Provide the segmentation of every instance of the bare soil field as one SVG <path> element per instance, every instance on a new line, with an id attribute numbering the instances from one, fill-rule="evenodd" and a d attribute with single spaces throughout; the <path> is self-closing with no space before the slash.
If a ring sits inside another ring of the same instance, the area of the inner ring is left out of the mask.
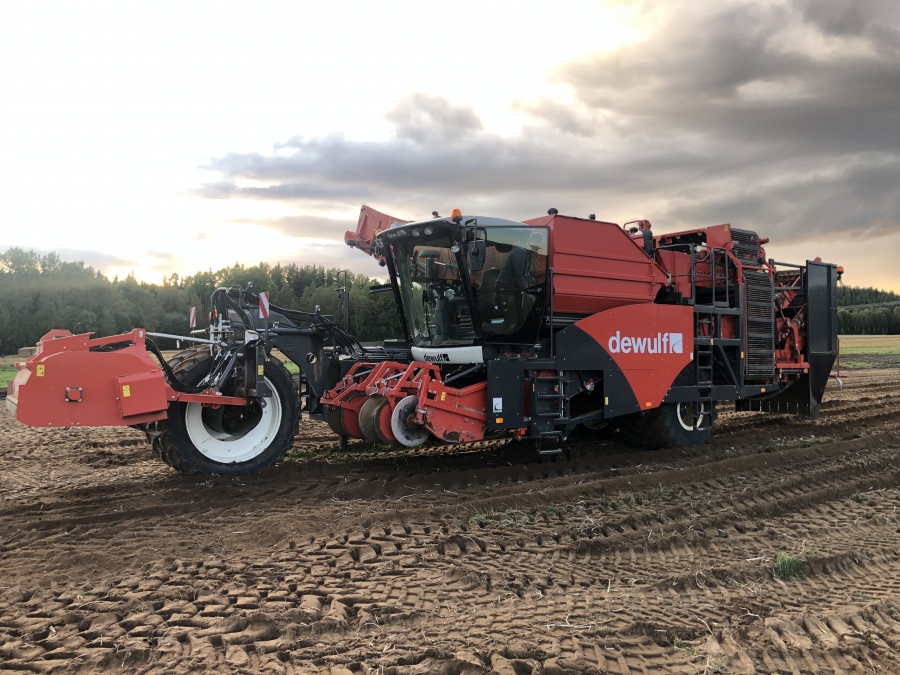
<path id="1" fill-rule="evenodd" d="M 140 433 L 128 429 L 34 430 L 0 414 L 0 671 L 83 673 L 109 671 L 176 673 L 504 673 L 900 673 L 900 369 L 876 367 L 845 373 L 843 389 L 830 385 L 820 422 L 774 415 L 722 412 L 711 445 L 658 452 L 635 452 L 616 442 L 580 442 L 570 458 L 538 464 L 525 447 L 514 443 L 390 453 L 354 446 L 342 455 L 324 426 L 307 421 L 291 459 L 257 477 L 230 478 L 180 477 L 155 459 Z"/>

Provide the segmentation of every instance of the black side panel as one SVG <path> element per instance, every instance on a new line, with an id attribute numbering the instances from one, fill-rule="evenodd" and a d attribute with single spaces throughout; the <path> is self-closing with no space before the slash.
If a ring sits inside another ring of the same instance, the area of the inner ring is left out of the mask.
<path id="1" fill-rule="evenodd" d="M 835 265 L 807 261 L 807 358 L 810 365 L 810 393 L 817 403 L 821 402 L 837 352 L 837 274 Z"/>
<path id="2" fill-rule="evenodd" d="M 582 370 L 586 371 L 609 370 L 619 370 L 618 366 L 601 345 L 578 326 L 572 325 L 559 332 L 555 337 L 556 362 L 558 370 Z"/>
<path id="3" fill-rule="evenodd" d="M 641 409 L 630 385 L 620 369 L 614 370 L 605 370 L 603 380 L 604 410 L 604 418 L 607 419 L 641 411 Z"/>
<path id="4" fill-rule="evenodd" d="M 528 362 L 522 359 L 487 360 L 487 392 L 488 408 L 487 429 L 513 429 L 525 427 L 524 414 L 524 371 Z"/>
<path id="5" fill-rule="evenodd" d="M 777 394 L 755 398 L 749 398 L 735 401 L 735 411 L 757 411 L 787 414 L 806 415 L 813 419 L 817 419 L 819 415 L 818 403 L 811 395 L 809 375 L 805 374 Z"/>
<path id="6" fill-rule="evenodd" d="M 561 330 L 556 337 L 556 361 L 558 370 L 603 371 L 604 418 L 611 418 L 640 411 L 640 406 L 624 374 L 603 346 L 577 326 L 573 325 Z"/>

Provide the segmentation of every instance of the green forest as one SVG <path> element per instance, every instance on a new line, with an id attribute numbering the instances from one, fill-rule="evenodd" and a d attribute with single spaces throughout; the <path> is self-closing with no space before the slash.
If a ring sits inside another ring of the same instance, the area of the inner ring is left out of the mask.
<path id="1" fill-rule="evenodd" d="M 173 274 L 158 284 L 139 282 L 132 276 L 110 279 L 81 262 L 64 262 L 54 253 L 41 255 L 15 247 L 0 253 L 0 354 L 15 354 L 20 347 L 32 345 L 52 328 L 74 329 L 77 323 L 100 336 L 117 334 L 139 326 L 153 332 L 186 335 L 189 330 L 189 307 L 198 307 L 197 328 L 204 328 L 211 292 L 218 287 L 252 283 L 254 292 L 269 291 L 272 305 L 312 312 L 319 306 L 324 314 L 339 317 L 337 288 L 344 285 L 343 273 L 338 281 L 339 270 L 316 266 L 280 265 L 273 266 L 263 263 L 250 267 L 240 265 L 183 277 Z M 401 331 L 392 293 L 370 294 L 369 288 L 382 282 L 361 275 L 348 274 L 350 317 L 350 330 L 361 342 L 400 337 Z M 175 344 L 160 344 L 167 349 Z"/>
<path id="2" fill-rule="evenodd" d="M 211 292 L 218 287 L 252 282 L 255 292 L 269 290 L 272 305 L 313 312 L 318 305 L 325 314 L 338 315 L 339 307 L 336 289 L 344 283 L 337 270 L 311 265 L 270 265 L 263 263 L 249 267 L 241 265 L 181 277 L 175 273 L 158 284 L 139 282 L 132 276 L 111 279 L 81 262 L 65 262 L 54 253 L 42 255 L 16 247 L 0 253 L 0 354 L 15 354 L 19 347 L 34 345 L 41 336 L 54 327 L 72 329 L 78 324 L 100 336 L 111 335 L 139 326 L 155 332 L 187 334 L 189 307 L 198 307 L 198 325 L 202 326 Z M 364 342 L 400 337 L 400 327 L 392 293 L 370 294 L 369 288 L 382 282 L 361 275 L 350 274 L 350 331 Z M 839 310 L 839 330 L 841 334 L 900 334 L 900 307 L 894 306 Z M 839 286 L 839 304 L 843 306 L 900 301 L 900 295 L 872 288 Z"/>

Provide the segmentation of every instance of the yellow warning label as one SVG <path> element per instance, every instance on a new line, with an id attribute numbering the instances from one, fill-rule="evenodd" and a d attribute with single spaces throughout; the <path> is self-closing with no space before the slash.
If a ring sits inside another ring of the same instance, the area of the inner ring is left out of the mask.
<path id="1" fill-rule="evenodd" d="M 45 366 L 43 365 L 38 365 L 36 369 L 36 376 L 39 377 L 43 377 L 45 373 Z"/>
<path id="2" fill-rule="evenodd" d="M 741 355 L 741 359 L 745 358 L 744 357 L 744 353 L 742 350 L 740 357 Z"/>
<path id="3" fill-rule="evenodd" d="M 607 397 L 605 397 L 605 401 L 604 405 L 609 405 L 609 398 Z"/>
<path id="4" fill-rule="evenodd" d="M 130 385 L 123 385 L 122 390 L 123 397 L 130 397 L 131 393 L 130 392 Z"/>
<path id="5" fill-rule="evenodd" d="M 264 365 L 260 364 L 259 366 L 258 364 L 257 373 L 259 375 L 264 375 Z"/>
<path id="6" fill-rule="evenodd" d="M 494 419 L 496 424 L 502 424 L 503 422 L 503 418 L 501 417 L 499 417 Z"/>
<path id="7" fill-rule="evenodd" d="M 441 395 L 440 399 L 442 402 L 445 401 L 446 397 L 446 392 L 442 392 Z"/>

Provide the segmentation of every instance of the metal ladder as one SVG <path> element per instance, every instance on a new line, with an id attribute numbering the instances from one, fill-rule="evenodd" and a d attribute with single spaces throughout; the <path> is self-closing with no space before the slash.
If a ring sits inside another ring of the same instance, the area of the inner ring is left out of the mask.
<path id="1" fill-rule="evenodd" d="M 532 415 L 533 436 L 536 441 L 538 451 L 540 455 L 553 455 L 562 453 L 562 431 L 556 424 L 568 422 L 569 416 L 569 402 L 565 395 L 565 382 L 561 372 L 557 371 L 554 376 L 539 376 L 532 378 L 533 386 L 531 405 Z M 558 439 L 559 443 L 558 447 L 550 449 L 543 449 L 542 444 L 544 439 Z"/>
<path id="2" fill-rule="evenodd" d="M 713 406 L 713 371 L 714 357 L 712 344 L 697 344 L 695 348 L 697 382 L 700 410 L 695 419 L 695 429 L 708 428 L 712 423 L 711 417 Z M 699 338 L 704 341 L 710 338 Z"/>
<path id="3" fill-rule="evenodd" d="M 698 393 L 700 410 L 695 419 L 695 429 L 708 428 L 712 425 L 714 352 L 715 339 L 719 337 L 717 316 L 711 312 L 707 313 L 700 308 L 695 307 L 696 317 L 696 326 L 695 331 L 696 337 L 694 350 L 696 374 L 696 382 Z"/>

